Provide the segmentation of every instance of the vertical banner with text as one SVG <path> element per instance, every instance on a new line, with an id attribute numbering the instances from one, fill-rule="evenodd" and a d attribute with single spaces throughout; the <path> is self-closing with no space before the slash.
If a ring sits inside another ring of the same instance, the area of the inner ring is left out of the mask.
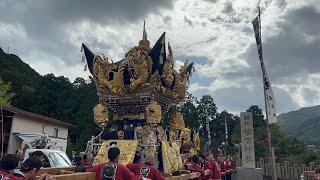
<path id="1" fill-rule="evenodd" d="M 241 134 L 242 154 L 242 167 L 245 168 L 255 168 L 255 157 L 254 144 L 254 140 L 253 121 L 252 112 L 242 112 L 240 113 L 241 121 Z"/>
<path id="2" fill-rule="evenodd" d="M 258 15 L 252 22 L 254 30 L 256 41 L 258 52 L 259 58 L 263 76 L 265 100 L 266 106 L 267 120 L 269 124 L 275 123 L 277 122 L 276 109 L 276 104 L 273 92 L 270 81 L 268 77 L 266 69 L 264 64 L 263 57 L 262 45 L 261 34 L 260 19 Z"/>

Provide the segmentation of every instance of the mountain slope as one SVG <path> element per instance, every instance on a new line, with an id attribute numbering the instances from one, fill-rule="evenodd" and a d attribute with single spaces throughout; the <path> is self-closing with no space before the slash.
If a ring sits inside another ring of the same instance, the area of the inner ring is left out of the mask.
<path id="1" fill-rule="evenodd" d="M 15 96 L 12 101 L 12 105 L 16 106 L 17 108 L 21 108 L 27 110 L 32 110 L 28 108 L 33 101 L 33 97 L 32 94 L 34 94 L 42 77 L 42 76 L 33 69 L 27 64 L 22 61 L 19 57 L 13 54 L 6 54 L 1 48 L 0 53 L 0 77 L 3 81 L 7 82 L 11 82 L 12 92 L 14 92 Z"/>
<path id="2" fill-rule="evenodd" d="M 19 57 L 13 54 L 7 54 L 3 52 L 1 48 L 0 49 L 0 76 L 3 80 L 12 82 L 14 85 L 15 83 L 14 88 L 18 88 L 19 85 L 36 85 L 39 80 L 41 79 L 41 75 L 38 73 L 27 64 L 22 61 Z"/>
<path id="3" fill-rule="evenodd" d="M 57 77 L 52 74 L 48 74 L 43 76 L 39 74 L 27 64 L 22 61 L 18 56 L 11 54 L 6 54 L 0 47 L 0 77 L 3 81 L 11 83 L 12 91 L 15 95 L 12 100 L 12 105 L 18 108 L 35 113 L 54 118 L 76 125 L 77 126 L 69 131 L 69 136 L 77 151 L 82 151 L 86 146 L 87 141 L 91 138 L 92 135 L 99 133 L 99 132 L 94 123 L 92 109 L 98 102 L 98 97 L 96 93 L 96 87 L 94 83 L 87 83 L 83 78 L 77 78 L 72 84 L 68 78 L 61 76 Z M 67 145 L 71 145 L 70 140 Z M 68 151 L 73 150 L 69 148 Z"/>
<path id="4" fill-rule="evenodd" d="M 320 106 L 315 106 L 311 107 L 305 107 L 295 111 L 287 112 L 289 113 L 284 113 L 278 116 L 278 122 L 279 124 L 286 134 L 297 138 L 305 141 L 306 143 L 311 144 L 315 144 L 320 145 L 320 135 L 318 132 L 320 128 Z"/>
<path id="5" fill-rule="evenodd" d="M 296 137 L 310 144 L 320 145 L 320 134 L 318 133 L 320 128 L 320 116 L 317 116 L 317 117 L 309 119 L 305 121 L 298 127 L 294 130 L 293 129 L 295 136 Z"/>

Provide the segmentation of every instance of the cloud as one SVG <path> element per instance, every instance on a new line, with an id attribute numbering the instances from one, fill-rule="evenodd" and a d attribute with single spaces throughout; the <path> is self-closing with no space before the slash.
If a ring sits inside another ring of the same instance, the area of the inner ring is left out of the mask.
<path id="1" fill-rule="evenodd" d="M 193 24 L 192 21 L 185 16 L 184 17 L 184 22 L 188 24 L 190 26 L 194 25 Z"/>
<path id="2" fill-rule="evenodd" d="M 200 98 L 204 94 L 212 95 L 220 109 L 225 109 L 231 112 L 241 112 L 254 103 L 264 108 L 261 71 L 251 22 L 257 14 L 257 5 L 261 5 L 262 15 L 262 31 L 264 59 L 275 94 L 279 112 L 283 112 L 300 107 L 319 104 L 320 92 L 316 90 L 319 84 L 316 77 L 320 72 L 318 59 L 320 46 L 319 23 L 320 3 L 316 0 L 297 1 L 279 0 L 274 1 L 266 0 L 240 0 L 236 1 L 224 0 L 208 0 L 204 1 L 192 0 L 163 1 L 149 0 L 128 1 L 124 0 L 112 1 L 74 1 L 30 0 L 26 1 L 10 0 L 2 0 L 0 4 L 0 45 L 5 51 L 9 45 L 10 50 L 42 74 L 51 73 L 67 76 L 72 80 L 79 76 L 87 78 L 89 72 L 83 72 L 83 65 L 81 61 L 80 46 L 82 42 L 86 43 L 91 50 L 104 54 L 115 61 L 122 59 L 127 51 L 138 43 L 142 36 L 142 28 L 143 20 L 147 20 L 146 26 L 151 46 L 165 30 L 166 40 L 170 42 L 176 62 L 174 67 L 178 69 L 185 59 L 195 63 L 196 71 L 190 81 L 189 91 Z"/>
<path id="3" fill-rule="evenodd" d="M 319 24 L 313 22 L 320 18 L 318 11 L 314 6 L 306 5 L 295 6 L 286 2 L 282 2 L 282 4 L 269 4 L 270 7 L 264 9 L 264 13 L 275 12 L 290 7 L 284 14 L 283 12 L 276 18 L 263 16 L 262 26 L 264 58 L 271 81 L 274 87 L 274 93 L 276 97 L 279 112 L 284 112 L 305 106 L 310 106 L 319 104 L 320 100 L 319 98 L 320 94 L 316 89 L 317 85 L 314 74 L 320 71 L 320 63 L 316 60 L 319 55 L 320 42 L 318 29 Z M 209 66 L 205 65 L 199 66 L 201 75 L 205 77 L 212 77 L 216 79 L 208 86 L 201 86 L 197 83 L 192 84 L 189 90 L 194 94 L 199 95 L 205 93 L 212 94 L 217 104 L 224 108 L 238 112 L 251 104 L 257 104 L 264 108 L 263 98 L 261 70 L 258 58 L 257 50 L 252 31 L 252 27 L 245 26 L 243 31 L 248 39 L 247 40 L 246 46 L 240 47 L 240 54 L 233 53 L 231 57 L 224 53 L 224 58 L 215 58 Z M 220 22 L 227 22 L 221 18 Z M 238 39 L 237 43 L 242 43 Z M 300 77 L 298 82 L 297 77 Z M 268 27 L 273 26 L 273 28 Z"/>
<path id="4" fill-rule="evenodd" d="M 88 1 L 84 0 L 55 1 L 45 0 L 31 0 L 27 1 L 9 0 L 4 0 L 0 5 L 2 9 L 1 13 L 2 17 L 2 21 L 17 21 L 26 20 L 25 24 L 31 23 L 30 27 L 35 24 L 40 25 L 32 28 L 41 30 L 41 24 L 51 26 L 67 22 L 71 22 L 87 20 L 101 24 L 104 24 L 108 22 L 116 22 L 118 23 L 136 21 L 136 20 L 146 16 L 150 13 L 156 14 L 161 13 L 161 9 L 164 8 L 169 9 L 173 7 L 172 1 L 168 0 L 159 1 L 155 0 L 139 0 L 133 1 L 121 0 L 113 1 L 107 0 L 103 1 L 97 0 Z M 13 7 L 11 8 L 6 8 L 4 7 Z M 33 19 L 29 18 L 33 17 Z"/>
<path id="5" fill-rule="evenodd" d="M 212 3 L 215 3 L 219 0 L 205 0 Z"/>
<path id="6" fill-rule="evenodd" d="M 264 41 L 263 44 L 263 49 L 265 56 L 265 61 L 269 69 L 271 77 L 277 82 L 278 78 L 280 78 L 289 77 L 293 75 L 298 75 L 319 72 L 320 70 L 320 62 L 316 60 L 320 55 L 320 38 L 320 32 L 315 29 L 320 29 L 320 24 L 314 22 L 320 18 L 320 13 L 317 13 L 313 7 L 305 7 L 296 11 L 289 13 L 285 22 L 281 22 L 278 26 L 281 30 L 279 34 Z M 256 68 L 260 65 L 254 62 L 257 55 L 257 50 L 255 44 L 252 44 L 247 51 L 244 58 L 248 59 L 248 64 L 252 65 Z"/>
<path id="7" fill-rule="evenodd" d="M 163 17 L 163 19 L 164 23 L 169 24 L 171 24 L 172 20 L 173 19 L 169 16 L 167 16 Z"/>
<path id="8" fill-rule="evenodd" d="M 66 64 L 66 66 L 75 66 L 79 61 L 74 61 L 75 53 L 79 51 L 80 43 L 76 47 L 70 40 L 70 31 L 81 28 L 82 23 L 92 26 L 87 28 L 87 33 L 96 32 L 94 28 L 106 26 L 110 24 L 114 26 L 120 26 L 123 24 L 134 23 L 138 21 L 142 23 L 144 18 L 151 14 L 160 14 L 162 9 L 171 9 L 173 5 L 171 0 L 158 1 L 154 0 L 144 0 L 130 1 L 122 0 L 112 1 L 108 0 L 102 1 L 95 0 L 91 1 L 79 0 L 61 1 L 39 0 L 20 1 L 18 0 L 3 0 L 0 4 L 0 24 L 6 24 L 6 27 L 22 27 L 18 29 L 21 34 L 25 34 L 23 45 L 18 44 L 22 41 L 16 40 L 15 42 L 9 41 L 2 41 L 0 44 L 2 46 L 14 45 L 14 50 L 30 59 L 36 58 L 30 54 L 46 53 L 48 61 L 55 59 L 57 53 Z M 96 40 L 83 34 L 85 40 Z M 7 37 L 16 38 L 13 36 L 8 36 L 1 34 L 1 40 Z M 100 47 L 107 46 L 106 43 L 100 41 L 101 45 Z M 93 36 L 99 36 L 97 33 Z M 122 36 L 119 32 L 118 36 Z"/>
<path id="9" fill-rule="evenodd" d="M 88 74 L 83 72 L 83 65 L 80 60 L 81 58 L 79 50 L 82 42 L 87 42 L 94 51 L 106 52 L 118 61 L 126 50 L 134 44 L 131 41 L 127 42 L 128 36 L 123 36 L 124 32 L 119 31 L 122 27 L 138 21 L 142 23 L 145 18 L 151 14 L 160 14 L 163 9 L 171 9 L 173 5 L 172 1 L 166 0 L 161 2 L 152 0 L 124 1 L 125 0 L 113 1 L 62 1 L 36 0 L 25 1 L 11 0 L 3 0 L 0 4 L 1 11 L 0 12 L 1 19 L 0 20 L 0 46 L 6 50 L 10 46 L 10 52 L 17 54 L 26 62 L 42 74 L 53 73 L 60 75 L 68 76 L 71 80 L 78 76 L 87 78 Z M 122 41 L 113 37 L 122 37 Z M 136 34 L 141 33 L 140 29 Z M 130 35 L 130 32 L 125 34 Z M 102 37 L 103 34 L 107 34 Z"/>
<path id="10" fill-rule="evenodd" d="M 225 6 L 223 10 L 223 13 L 230 14 L 234 12 L 233 6 L 231 2 L 227 2 L 226 1 Z"/>

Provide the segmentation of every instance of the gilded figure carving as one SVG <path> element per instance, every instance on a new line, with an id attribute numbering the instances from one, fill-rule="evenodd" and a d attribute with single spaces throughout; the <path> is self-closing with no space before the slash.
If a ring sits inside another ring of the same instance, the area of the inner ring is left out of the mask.
<path id="1" fill-rule="evenodd" d="M 101 104 L 97 104 L 93 109 L 94 120 L 96 124 L 97 125 L 101 127 L 103 126 L 105 127 L 108 123 L 108 107 L 106 105 L 99 103 Z"/>
<path id="2" fill-rule="evenodd" d="M 189 150 L 192 146 L 191 135 L 191 130 L 188 128 L 184 128 L 181 132 L 179 142 L 180 140 L 181 148 L 185 150 Z"/>
<path id="3" fill-rule="evenodd" d="M 163 128 L 160 126 L 157 127 L 158 137 L 159 141 L 167 141 L 167 137 L 165 132 Z"/>
<path id="4" fill-rule="evenodd" d="M 179 112 L 173 112 L 170 116 L 170 123 L 169 125 L 171 130 L 173 130 L 177 129 L 181 130 L 185 128 L 185 124 L 184 122 L 183 115 Z"/>
<path id="5" fill-rule="evenodd" d="M 154 130 L 151 126 L 147 125 L 145 125 L 145 126 L 137 131 L 137 138 L 140 145 L 150 145 L 152 143 L 156 143 L 157 141 L 157 136 Z"/>
<path id="6" fill-rule="evenodd" d="M 161 122 L 162 116 L 162 110 L 160 105 L 155 102 L 153 102 L 149 104 L 146 107 L 146 115 L 145 113 L 147 123 L 152 124 L 157 124 Z"/>
<path id="7" fill-rule="evenodd" d="M 174 132 L 176 131 L 170 130 L 169 133 L 169 142 L 176 142 L 178 139 L 178 135 Z"/>

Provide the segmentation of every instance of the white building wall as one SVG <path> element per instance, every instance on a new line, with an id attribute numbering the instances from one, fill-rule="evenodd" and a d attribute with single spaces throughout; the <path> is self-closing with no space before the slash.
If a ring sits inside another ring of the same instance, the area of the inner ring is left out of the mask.
<path id="1" fill-rule="evenodd" d="M 54 133 L 54 128 L 58 128 L 58 134 L 57 138 L 66 140 L 68 135 L 68 128 L 63 126 L 60 126 L 49 124 L 36 120 L 29 119 L 15 114 L 12 121 L 12 126 L 11 131 L 8 148 L 7 151 L 9 153 L 15 153 L 16 150 L 20 148 L 22 141 L 20 138 L 13 134 L 20 133 L 46 133 L 48 136 L 53 137 Z"/>

